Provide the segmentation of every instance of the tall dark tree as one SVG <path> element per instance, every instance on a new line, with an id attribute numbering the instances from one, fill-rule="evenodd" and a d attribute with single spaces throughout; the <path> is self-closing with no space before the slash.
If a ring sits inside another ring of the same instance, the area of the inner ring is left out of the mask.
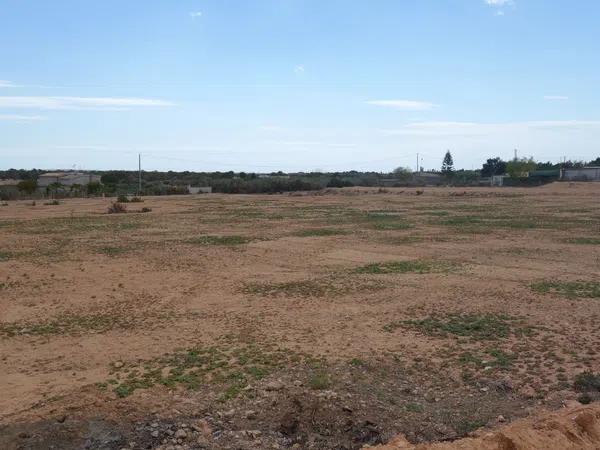
<path id="1" fill-rule="evenodd" d="M 590 166 L 600 166 L 600 157 L 599 157 L 594 160 L 591 161 L 587 164 Z"/>
<path id="2" fill-rule="evenodd" d="M 487 159 L 486 163 L 483 164 L 481 172 L 481 177 L 490 177 L 496 175 L 501 175 L 506 173 L 506 162 L 499 157 Z"/>
<path id="3" fill-rule="evenodd" d="M 443 174 L 450 175 L 454 172 L 454 165 L 452 156 L 449 150 L 448 150 L 445 155 L 442 166 L 441 170 Z"/>

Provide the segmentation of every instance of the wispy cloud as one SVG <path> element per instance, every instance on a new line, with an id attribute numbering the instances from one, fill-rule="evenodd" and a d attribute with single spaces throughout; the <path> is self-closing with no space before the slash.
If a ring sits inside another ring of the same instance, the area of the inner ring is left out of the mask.
<path id="1" fill-rule="evenodd" d="M 305 72 L 305 66 L 301 64 L 294 66 L 294 72 L 298 74 L 301 74 Z"/>
<path id="2" fill-rule="evenodd" d="M 505 15 L 504 8 L 509 7 L 513 7 L 516 5 L 514 0 L 484 0 L 487 5 L 496 9 L 496 10 L 494 14 L 497 16 L 503 16 Z"/>
<path id="3" fill-rule="evenodd" d="M 520 131 L 551 131 L 555 130 L 564 131 L 573 131 L 594 128 L 600 128 L 600 120 L 571 120 L 569 121 L 536 121 L 493 123 L 469 122 L 420 122 L 410 123 L 396 129 L 386 129 L 380 130 L 382 134 L 390 135 L 438 137 L 455 136 L 488 135 L 491 134 L 503 134 L 512 133 Z"/>
<path id="4" fill-rule="evenodd" d="M 6 114 L 0 114 L 0 121 L 14 121 L 25 122 L 38 121 L 45 120 L 46 118 L 42 116 L 36 115 L 26 115 Z"/>
<path id="5" fill-rule="evenodd" d="M 6 80 L 0 80 L 0 88 L 7 88 L 20 87 L 10 81 Z"/>
<path id="6" fill-rule="evenodd" d="M 50 110 L 97 109 L 126 109 L 134 107 L 150 107 L 173 106 L 174 103 L 162 100 L 142 98 L 124 98 L 102 97 L 64 97 L 42 96 L 0 96 L 0 108 L 20 108 Z"/>
<path id="7" fill-rule="evenodd" d="M 556 95 L 547 95 L 543 97 L 545 100 L 552 101 L 565 101 L 569 100 L 569 97 L 568 96 Z"/>
<path id="8" fill-rule="evenodd" d="M 194 19 L 202 17 L 203 13 L 200 11 L 193 11 L 189 13 L 189 16 Z"/>
<path id="9" fill-rule="evenodd" d="M 490 6 L 498 7 L 511 6 L 515 4 L 514 0 L 485 0 L 485 3 Z"/>
<path id="10" fill-rule="evenodd" d="M 365 103 L 376 106 L 385 107 L 391 108 L 399 110 L 412 111 L 424 111 L 433 109 L 436 105 L 430 102 L 423 101 L 405 100 L 372 100 Z"/>

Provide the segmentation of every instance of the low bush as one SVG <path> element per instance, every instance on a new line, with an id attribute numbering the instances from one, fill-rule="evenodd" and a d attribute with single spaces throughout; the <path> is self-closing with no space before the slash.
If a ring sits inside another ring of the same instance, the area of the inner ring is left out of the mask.
<path id="1" fill-rule="evenodd" d="M 107 212 L 110 214 L 125 213 L 127 212 L 126 207 L 122 204 L 119 202 L 113 202 L 110 207 L 109 207 Z"/>

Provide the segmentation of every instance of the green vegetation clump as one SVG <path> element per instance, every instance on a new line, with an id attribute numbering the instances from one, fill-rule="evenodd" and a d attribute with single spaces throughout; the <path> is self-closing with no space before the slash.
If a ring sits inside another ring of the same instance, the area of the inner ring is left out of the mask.
<path id="1" fill-rule="evenodd" d="M 600 245 L 600 238 L 582 237 L 578 238 L 567 239 L 566 242 L 569 243 L 581 245 Z"/>
<path id="2" fill-rule="evenodd" d="M 600 298 L 600 282 L 592 281 L 573 281 L 569 282 L 551 281 L 541 281 L 531 285 L 531 288 L 536 292 L 544 294 L 553 293 L 564 296 L 568 298 Z"/>
<path id="3" fill-rule="evenodd" d="M 370 227 L 380 231 L 397 230 L 404 230 L 412 228 L 412 224 L 408 222 L 400 215 L 392 212 L 368 212 L 364 218 L 364 219 L 370 226 Z"/>
<path id="4" fill-rule="evenodd" d="M 11 337 L 24 335 L 29 336 L 70 335 L 84 333 L 103 333 L 115 329 L 130 329 L 142 323 L 148 319 L 161 320 L 166 320 L 175 317 L 173 314 L 166 313 L 148 312 L 142 316 L 138 315 L 124 314 L 118 311 L 110 313 L 104 313 L 80 315 L 76 314 L 68 313 L 52 319 L 44 320 L 38 322 L 26 321 L 0 323 L 0 335 Z"/>
<path id="5" fill-rule="evenodd" d="M 332 384 L 331 380 L 329 376 L 325 371 L 319 371 L 313 374 L 312 374 L 308 382 L 309 387 L 314 390 L 324 390 L 329 388 Z"/>
<path id="6" fill-rule="evenodd" d="M 506 315 L 488 314 L 452 314 L 443 318 L 435 317 L 430 317 L 419 320 L 409 320 L 401 322 L 393 322 L 385 326 L 384 330 L 390 332 L 394 331 L 397 327 L 404 327 L 416 330 L 428 335 L 444 337 L 450 335 L 461 337 L 469 337 L 475 340 L 494 340 L 508 337 L 512 334 L 523 335 L 530 334 L 534 330 L 530 327 L 517 326 L 515 318 Z"/>
<path id="7" fill-rule="evenodd" d="M 207 246 L 211 245 L 220 246 L 218 245 L 227 246 L 233 246 L 245 244 L 252 242 L 253 238 L 243 236 L 233 235 L 226 235 L 222 236 L 212 235 L 206 235 L 193 238 L 186 241 L 191 244 L 201 245 L 205 245 Z"/>
<path id="8" fill-rule="evenodd" d="M 130 251 L 130 248 L 126 247 L 106 246 L 98 248 L 98 252 L 107 255 L 105 256 L 115 257 L 126 253 Z"/>
<path id="9" fill-rule="evenodd" d="M 222 393 L 219 400 L 225 401 L 239 396 L 252 380 L 260 380 L 293 361 L 297 362 L 298 356 L 286 350 L 268 348 L 262 349 L 253 345 L 243 345 L 224 348 L 214 347 L 198 347 L 182 350 L 154 359 L 127 365 L 121 363 L 112 365 L 112 379 L 106 382 L 115 385 L 114 392 L 120 397 L 126 397 L 139 389 L 146 389 L 156 385 L 163 385 L 173 389 L 180 385 L 187 389 L 195 390 L 207 385 L 217 385 L 221 387 Z"/>
<path id="10" fill-rule="evenodd" d="M 107 211 L 109 214 L 113 214 L 126 213 L 127 211 L 126 207 L 121 203 L 119 202 L 113 202 L 109 207 Z"/>
<path id="11" fill-rule="evenodd" d="M 597 374 L 590 371 L 586 371 L 577 375 L 575 379 L 574 385 L 574 389 L 579 392 L 600 392 L 600 373 Z"/>
<path id="12" fill-rule="evenodd" d="M 301 237 L 323 237 L 341 235 L 345 235 L 349 233 L 345 230 L 332 228 L 315 228 L 313 229 L 309 229 L 301 230 L 295 233 L 294 232 L 294 236 Z"/>
<path id="13" fill-rule="evenodd" d="M 378 263 L 369 264 L 355 269 L 355 273 L 374 274 L 412 273 L 417 273 L 421 274 L 428 273 L 437 273 L 448 272 L 457 266 L 453 263 L 424 260 L 414 260 L 412 261 L 398 261 Z"/>
<path id="14" fill-rule="evenodd" d="M 378 290 L 384 287 L 381 283 L 359 280 L 349 280 L 332 276 L 332 277 L 284 282 L 268 282 L 246 283 L 243 288 L 243 293 L 268 297 L 284 296 L 291 297 L 320 297 L 342 295 L 352 292 Z"/>

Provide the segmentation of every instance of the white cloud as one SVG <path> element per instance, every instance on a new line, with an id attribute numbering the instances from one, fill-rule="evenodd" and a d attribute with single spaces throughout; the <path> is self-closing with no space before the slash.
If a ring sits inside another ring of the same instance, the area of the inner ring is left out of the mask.
<path id="1" fill-rule="evenodd" d="M 42 116 L 36 115 L 29 116 L 25 115 L 7 114 L 0 114 L 0 121 L 22 121 L 20 122 L 36 121 L 45 120 L 46 118 Z"/>
<path id="2" fill-rule="evenodd" d="M 556 95 L 549 95 L 542 97 L 546 100 L 551 101 L 565 101 L 569 100 L 569 97 L 568 96 Z"/>
<path id="3" fill-rule="evenodd" d="M 490 6 L 498 7 L 509 6 L 514 5 L 514 0 L 485 0 L 485 3 Z"/>
<path id="4" fill-rule="evenodd" d="M 485 0 L 486 4 L 491 7 L 496 8 L 494 15 L 499 16 L 504 16 L 505 14 L 503 8 L 508 7 L 514 7 L 515 5 L 515 1 L 513 0 Z"/>
<path id="5" fill-rule="evenodd" d="M 298 74 L 304 73 L 305 72 L 305 68 L 304 65 L 300 64 L 301 65 L 296 65 L 294 68 L 294 72 Z"/>
<path id="6" fill-rule="evenodd" d="M 573 120 L 569 121 L 538 121 L 495 123 L 459 122 L 419 122 L 411 123 L 397 129 L 388 129 L 380 130 L 384 135 L 394 136 L 398 135 L 407 136 L 439 137 L 456 136 L 466 136 L 499 134 L 506 135 L 517 132 L 540 131 L 552 131 L 556 130 L 565 131 L 574 131 L 593 128 L 600 128 L 600 120 L 591 120 L 587 121 L 579 120 Z"/>
<path id="7" fill-rule="evenodd" d="M 39 96 L 0 96 L 0 108 L 21 108 L 51 110 L 80 109 L 126 109 L 132 107 L 144 107 L 173 106 L 174 104 L 170 102 L 161 100 L 141 98 L 122 98 L 100 97 L 61 97 Z"/>
<path id="8" fill-rule="evenodd" d="M 423 101 L 403 100 L 375 100 L 366 102 L 367 104 L 384 107 L 387 107 L 400 110 L 411 111 L 423 111 L 430 110 L 436 106 L 432 103 Z"/>
<path id="9" fill-rule="evenodd" d="M 194 19 L 196 18 L 200 18 L 202 16 L 202 12 L 200 11 L 193 11 L 189 13 L 189 16 Z"/>
<path id="10" fill-rule="evenodd" d="M 0 88 L 8 88 L 17 87 L 19 86 L 7 80 L 0 80 Z"/>

